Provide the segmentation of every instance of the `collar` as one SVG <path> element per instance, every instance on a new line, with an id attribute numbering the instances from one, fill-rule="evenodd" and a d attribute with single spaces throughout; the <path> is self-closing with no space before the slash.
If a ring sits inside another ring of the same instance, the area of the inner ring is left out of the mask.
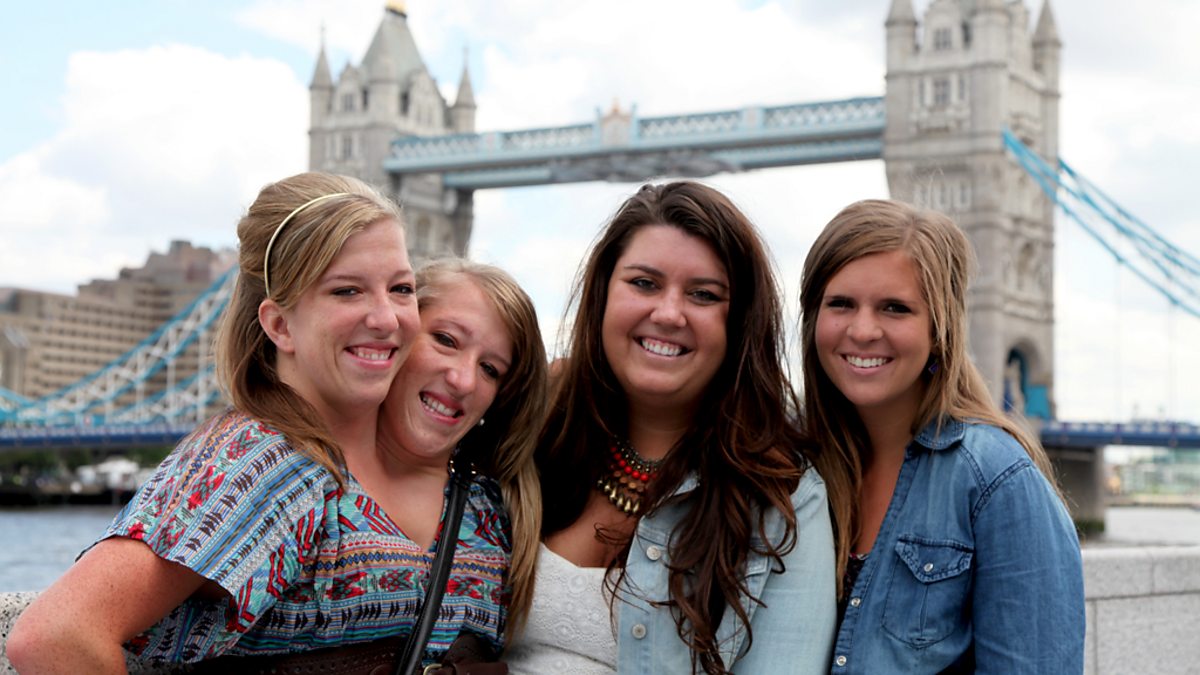
<path id="1" fill-rule="evenodd" d="M 961 441 L 965 434 L 966 426 L 963 422 L 952 417 L 945 416 L 929 422 L 914 438 L 914 443 L 933 451 L 945 450 Z"/>

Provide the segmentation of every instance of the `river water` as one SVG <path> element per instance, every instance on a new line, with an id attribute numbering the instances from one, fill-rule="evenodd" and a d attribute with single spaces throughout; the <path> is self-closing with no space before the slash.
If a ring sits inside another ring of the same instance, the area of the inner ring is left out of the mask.
<path id="1" fill-rule="evenodd" d="M 43 590 L 68 568 L 80 551 L 89 546 L 104 529 L 119 509 L 114 506 L 63 506 L 39 508 L 0 509 L 0 592 Z M 1107 511 L 1107 532 L 1103 539 L 1090 540 L 1084 546 L 1115 546 L 1200 545 L 1200 510 L 1184 508 L 1130 507 L 1110 507 Z"/>

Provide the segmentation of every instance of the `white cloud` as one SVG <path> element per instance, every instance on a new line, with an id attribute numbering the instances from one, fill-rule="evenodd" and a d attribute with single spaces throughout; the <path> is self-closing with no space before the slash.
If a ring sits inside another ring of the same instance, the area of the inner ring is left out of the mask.
<path id="1" fill-rule="evenodd" d="M 94 276 L 112 276 L 120 266 L 141 263 L 150 248 L 162 250 L 170 239 L 184 238 L 204 244 L 233 244 L 235 220 L 263 184 L 306 168 L 306 149 L 303 142 L 307 120 L 307 93 L 290 70 L 280 62 L 244 56 L 230 59 L 192 46 L 169 45 L 140 50 L 74 53 L 70 58 L 62 104 L 64 126 L 52 139 L 32 151 L 0 165 L 0 219 L 9 235 L 0 253 L 0 269 L 22 285 L 63 291 Z M 44 251 L 46 258 L 31 258 L 30 251 Z"/>

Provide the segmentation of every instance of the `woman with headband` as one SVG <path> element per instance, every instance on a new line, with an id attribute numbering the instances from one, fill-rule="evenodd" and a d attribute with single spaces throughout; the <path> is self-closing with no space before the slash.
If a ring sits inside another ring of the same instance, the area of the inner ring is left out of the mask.
<path id="1" fill-rule="evenodd" d="M 200 426 L 176 448 L 97 542 L 21 616 L 7 644 L 9 659 L 23 672 L 125 672 L 126 650 L 146 662 L 195 662 L 214 658 L 285 654 L 374 641 L 411 632 L 425 593 L 433 552 L 441 541 L 439 506 L 414 509 L 407 490 L 417 472 L 426 484 L 448 485 L 448 452 L 492 403 L 496 380 L 466 405 L 438 389 L 437 409 L 457 405 L 473 419 L 427 445 L 442 453 L 440 484 L 433 470 L 403 471 L 397 448 L 416 448 L 378 413 L 415 340 L 424 355 L 429 346 L 417 312 L 416 285 L 397 208 L 367 185 L 352 178 L 309 172 L 266 186 L 239 224 L 240 274 L 217 341 L 219 375 L 233 406 Z M 510 545 L 498 487 L 472 478 L 450 580 L 477 591 L 478 602 L 457 603 L 477 618 L 472 629 L 497 646 L 501 643 Z M 502 376 L 507 369 L 535 385 L 544 374 L 544 356 L 531 354 L 532 370 L 514 357 L 505 330 L 493 330 L 503 344 L 504 366 L 487 372 Z M 516 413 L 542 389 L 514 384 Z M 494 310 L 456 319 L 502 322 Z M 442 489 L 422 491 L 439 505 Z M 433 629 L 435 638 L 449 631 L 443 620 Z M 443 645 L 422 660 L 436 660 Z"/>

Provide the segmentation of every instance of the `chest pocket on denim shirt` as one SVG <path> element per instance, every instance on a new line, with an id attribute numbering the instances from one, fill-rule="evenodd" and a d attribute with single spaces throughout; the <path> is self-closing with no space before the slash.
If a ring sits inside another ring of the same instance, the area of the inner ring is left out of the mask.
<path id="1" fill-rule="evenodd" d="M 899 558 L 889 581 L 883 613 L 883 627 L 892 636 L 915 647 L 924 647 L 944 639 L 966 621 L 967 599 L 971 581 L 970 569 L 973 556 L 973 548 L 955 541 L 930 539 L 909 535 L 901 535 L 895 546 L 895 553 Z"/>

